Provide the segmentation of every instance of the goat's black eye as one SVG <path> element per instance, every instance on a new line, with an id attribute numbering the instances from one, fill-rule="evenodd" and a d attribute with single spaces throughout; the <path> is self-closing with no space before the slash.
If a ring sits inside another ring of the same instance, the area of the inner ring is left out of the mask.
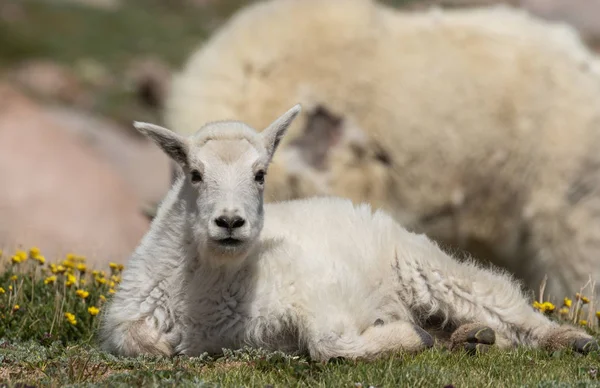
<path id="1" fill-rule="evenodd" d="M 202 181 L 202 177 L 201 173 L 197 170 L 196 171 L 195 169 L 191 171 L 191 180 L 193 183 L 197 183 Z"/>
<path id="2" fill-rule="evenodd" d="M 261 170 L 255 174 L 255 181 L 262 184 L 263 183 L 264 183 L 265 172 Z"/>

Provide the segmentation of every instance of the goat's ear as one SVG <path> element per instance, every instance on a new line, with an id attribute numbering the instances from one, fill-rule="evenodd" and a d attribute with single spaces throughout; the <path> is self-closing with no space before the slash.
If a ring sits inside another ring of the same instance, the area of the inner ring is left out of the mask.
<path id="1" fill-rule="evenodd" d="M 273 122 L 264 130 L 260 133 L 263 139 L 264 145 L 267 150 L 270 159 L 273 155 L 286 131 L 292 122 L 301 111 L 301 104 L 297 104 L 283 114 Z"/>
<path id="2" fill-rule="evenodd" d="M 188 146 L 185 138 L 166 128 L 153 124 L 134 121 L 133 124 L 137 130 L 152 140 L 171 158 L 181 166 L 186 166 L 188 162 Z"/>

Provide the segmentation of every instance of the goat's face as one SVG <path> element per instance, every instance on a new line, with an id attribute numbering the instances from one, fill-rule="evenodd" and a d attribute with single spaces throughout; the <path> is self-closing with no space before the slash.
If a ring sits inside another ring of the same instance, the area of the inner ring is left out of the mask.
<path id="1" fill-rule="evenodd" d="M 242 122 L 227 121 L 208 123 L 192 136 L 184 138 L 164 128 L 144 123 L 135 123 L 136 128 L 156 142 L 181 168 L 184 175 L 182 190 L 186 200 L 188 223 L 200 252 L 200 257 L 218 265 L 243 260 L 257 241 L 263 226 L 264 219 L 263 208 L 263 193 L 268 167 L 281 138 L 300 110 L 300 106 L 296 105 L 276 120 L 260 134 Z"/>
<path id="2" fill-rule="evenodd" d="M 197 241 L 204 252 L 209 252 L 212 257 L 235 258 L 245 254 L 257 239 L 263 226 L 263 190 L 266 172 L 269 160 L 265 152 L 246 139 L 221 140 L 217 139 L 207 141 L 190 156 L 190 164 L 187 174 L 187 180 L 194 199 L 190 212 L 195 220 L 192 226 Z"/>

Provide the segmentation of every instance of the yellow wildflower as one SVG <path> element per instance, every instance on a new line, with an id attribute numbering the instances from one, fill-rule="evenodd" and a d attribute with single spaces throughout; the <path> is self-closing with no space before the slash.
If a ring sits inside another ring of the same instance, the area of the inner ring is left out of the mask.
<path id="1" fill-rule="evenodd" d="M 86 265 L 82 263 L 81 263 L 77 265 L 77 270 L 81 272 L 81 273 L 85 273 L 87 269 Z"/>
<path id="2" fill-rule="evenodd" d="M 67 312 L 64 315 L 66 319 L 67 319 L 70 324 L 75 325 L 77 324 L 77 321 L 74 314 Z"/>
<path id="3" fill-rule="evenodd" d="M 20 257 L 21 261 L 22 261 L 26 260 L 28 256 L 26 252 L 21 250 L 19 250 L 15 253 L 15 257 L 16 256 Z"/>
<path id="4" fill-rule="evenodd" d="M 118 270 L 118 264 L 113 262 L 111 262 L 110 261 L 109 266 L 112 270 Z"/>
<path id="5" fill-rule="evenodd" d="M 534 301 L 533 306 L 535 308 L 542 312 L 550 312 L 554 311 L 555 307 L 551 302 L 545 302 L 541 303 L 536 301 Z"/>
<path id="6" fill-rule="evenodd" d="M 61 273 L 61 274 L 65 272 L 66 270 L 66 268 L 62 265 L 58 265 L 56 268 L 57 273 Z"/>
<path id="7" fill-rule="evenodd" d="M 96 307 L 92 306 L 91 306 L 89 307 L 88 308 L 88 313 L 93 316 L 95 316 L 99 313 L 100 309 Z"/>
<path id="8" fill-rule="evenodd" d="M 66 260 L 71 261 L 75 261 L 77 257 L 74 253 L 68 253 L 66 256 Z"/>
<path id="9" fill-rule="evenodd" d="M 30 248 L 29 255 L 32 259 L 33 259 L 40 255 L 40 253 L 41 253 L 39 248 L 34 246 L 35 247 Z"/>
<path id="10" fill-rule="evenodd" d="M 110 288 L 114 288 L 116 285 L 117 284 L 113 281 L 110 281 L 108 285 L 109 285 Z"/>
<path id="11" fill-rule="evenodd" d="M 67 268 L 71 268 L 71 269 L 75 267 L 75 263 L 73 261 L 66 259 L 68 260 L 63 260 L 62 265 Z"/>
<path id="12" fill-rule="evenodd" d="M 89 292 L 82 289 L 78 289 L 76 292 L 76 295 L 84 299 L 88 297 L 89 296 Z"/>
<path id="13" fill-rule="evenodd" d="M 568 315 L 569 311 L 569 308 L 565 307 L 564 307 L 560 309 L 559 312 L 560 315 Z"/>
<path id="14" fill-rule="evenodd" d="M 97 270 L 93 270 L 92 273 L 93 276 L 97 276 L 99 275 L 99 271 Z"/>
<path id="15" fill-rule="evenodd" d="M 67 279 L 65 285 L 68 287 L 73 286 L 71 285 L 76 284 L 76 280 L 77 281 L 75 276 L 71 274 L 67 274 Z"/>
<path id="16" fill-rule="evenodd" d="M 118 269 L 120 271 L 122 271 L 124 269 L 124 265 L 122 264 L 118 264 L 117 270 Z"/>
<path id="17" fill-rule="evenodd" d="M 44 256 L 40 255 L 39 255 L 35 257 L 35 260 L 38 261 L 39 264 L 42 265 L 44 264 L 46 260 Z"/>
<path id="18" fill-rule="evenodd" d="M 85 278 L 81 278 L 79 282 L 81 285 L 85 285 L 86 284 L 86 280 Z"/>
<path id="19" fill-rule="evenodd" d="M 10 277 L 11 282 L 12 281 L 14 281 L 18 280 L 18 276 L 16 275 L 14 275 Z"/>
<path id="20" fill-rule="evenodd" d="M 52 263 L 48 266 L 50 267 L 50 271 L 54 274 L 58 273 L 57 265 L 53 263 Z"/>
<path id="21" fill-rule="evenodd" d="M 600 311 L 596 311 L 596 316 L 599 320 L 600 318 Z"/>
<path id="22" fill-rule="evenodd" d="M 572 305 L 572 300 L 568 299 L 570 298 L 565 297 L 564 300 L 564 306 L 569 307 L 573 306 Z"/>
<path id="23" fill-rule="evenodd" d="M 114 289 L 110 289 L 107 291 L 111 294 L 114 294 L 115 292 L 115 290 Z"/>
<path id="24" fill-rule="evenodd" d="M 112 275 L 111 278 L 112 281 L 116 283 L 120 283 L 121 279 L 120 276 Z"/>
<path id="25" fill-rule="evenodd" d="M 6 292 L 4 288 L 0 287 L 0 295 L 5 293 Z M 599 316 L 600 318 L 600 315 Z"/>
<path id="26" fill-rule="evenodd" d="M 13 311 L 16 311 L 20 309 L 20 306 L 17 304 L 16 303 L 13 307 Z"/>
<path id="27" fill-rule="evenodd" d="M 100 300 L 104 302 L 106 301 L 106 297 L 104 295 L 100 295 L 99 298 Z M 600 315 L 599 316 L 600 318 Z"/>
<path id="28" fill-rule="evenodd" d="M 13 290 L 13 286 L 11 285 L 10 284 L 8 288 L 10 292 L 11 291 Z"/>
<path id="29" fill-rule="evenodd" d="M 22 261 L 21 257 L 17 255 L 13 255 L 11 258 L 12 263 L 18 264 L 22 262 Z"/>
<path id="30" fill-rule="evenodd" d="M 3 254 L 3 252 L 0 248 L 0 258 Z"/>
<path id="31" fill-rule="evenodd" d="M 51 275 L 53 276 L 50 276 L 45 279 L 44 280 L 44 284 L 54 284 L 56 282 L 57 278 L 55 275 Z"/>
<path id="32" fill-rule="evenodd" d="M 77 256 L 76 261 L 81 263 L 86 261 L 86 257 L 84 256 Z"/>
<path id="33" fill-rule="evenodd" d="M 579 323 L 580 325 L 585 326 L 587 325 L 587 320 L 580 320 Z"/>
<path id="34" fill-rule="evenodd" d="M 107 282 L 106 278 L 102 277 L 96 277 L 95 280 L 100 284 L 105 284 Z"/>
<path id="35" fill-rule="evenodd" d="M 581 300 L 582 304 L 586 304 L 589 303 L 589 299 L 588 298 L 584 296 L 579 293 L 576 293 L 576 298 L 577 300 Z"/>

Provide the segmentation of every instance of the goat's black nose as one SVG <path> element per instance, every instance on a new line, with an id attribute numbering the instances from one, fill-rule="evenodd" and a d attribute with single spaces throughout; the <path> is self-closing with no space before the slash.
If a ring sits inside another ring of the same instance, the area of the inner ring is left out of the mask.
<path id="1" fill-rule="evenodd" d="M 234 217 L 226 216 L 221 216 L 215 219 L 215 224 L 220 227 L 222 228 L 233 229 L 242 227 L 245 223 L 245 221 L 242 217 L 238 216 L 232 216 Z"/>

